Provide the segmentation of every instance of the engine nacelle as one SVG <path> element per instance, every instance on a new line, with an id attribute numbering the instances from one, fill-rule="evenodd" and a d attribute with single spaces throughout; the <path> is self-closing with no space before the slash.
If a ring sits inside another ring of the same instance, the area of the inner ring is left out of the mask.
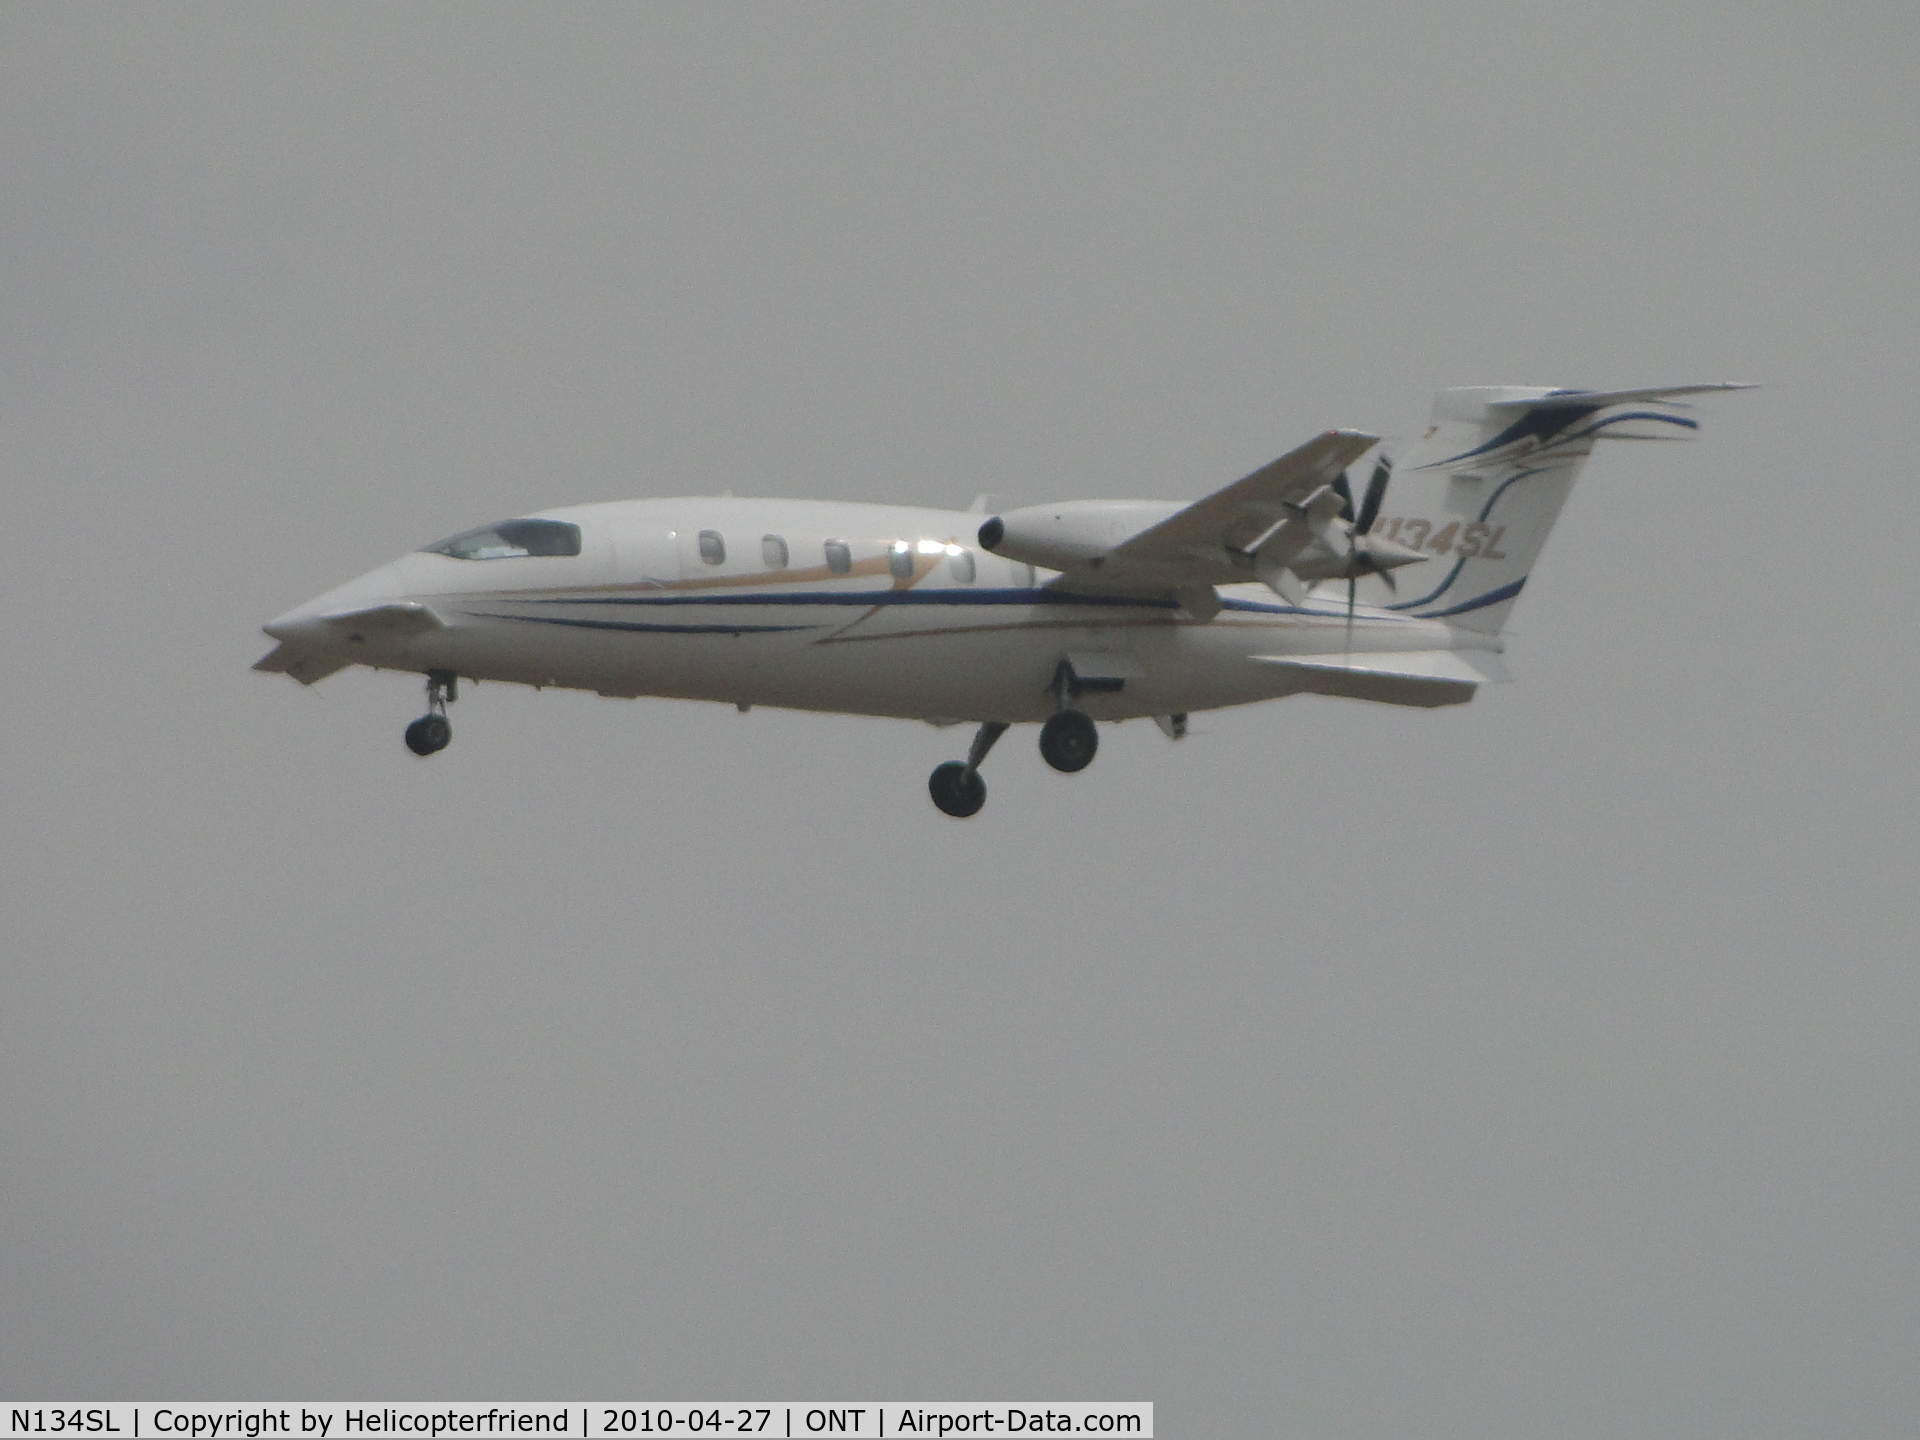
<path id="1" fill-rule="evenodd" d="M 1184 508 L 1181 503 L 1146 501 L 1074 501 L 1017 509 L 990 518 L 979 528 L 978 539 L 984 549 L 1017 562 L 1055 570 L 1096 563 L 1117 545 Z"/>

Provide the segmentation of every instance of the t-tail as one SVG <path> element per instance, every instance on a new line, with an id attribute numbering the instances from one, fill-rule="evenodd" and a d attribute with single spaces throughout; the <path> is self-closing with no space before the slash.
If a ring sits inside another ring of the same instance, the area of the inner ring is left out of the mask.
<path id="1" fill-rule="evenodd" d="M 1397 568 L 1392 589 L 1378 576 L 1367 580 L 1373 602 L 1406 615 L 1444 619 L 1464 629 L 1490 635 L 1500 632 L 1593 445 L 1602 439 L 1661 440 L 1691 439 L 1699 429 L 1684 396 L 1748 387 L 1728 383 L 1652 389 L 1601 392 L 1535 387 L 1481 387 L 1443 390 L 1436 395 L 1432 426 L 1395 464 L 1369 533 L 1428 557 L 1425 563 Z"/>

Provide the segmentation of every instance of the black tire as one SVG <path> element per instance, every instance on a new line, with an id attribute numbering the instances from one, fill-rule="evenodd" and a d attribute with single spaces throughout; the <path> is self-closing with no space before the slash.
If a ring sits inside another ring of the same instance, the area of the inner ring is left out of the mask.
<path id="1" fill-rule="evenodd" d="M 927 786 L 935 806 L 950 817 L 964 818 L 974 815 L 983 807 L 986 797 L 986 784 L 977 771 L 969 775 L 965 764 L 956 761 L 942 764 L 932 772 Z"/>
<path id="2" fill-rule="evenodd" d="M 430 714 L 420 718 L 408 726 L 405 732 L 405 743 L 412 752 L 423 757 L 436 753 L 447 746 L 451 739 L 451 725 L 443 715 Z"/>
<path id="3" fill-rule="evenodd" d="M 1041 755 L 1051 767 L 1063 773 L 1075 773 L 1087 767 L 1094 759 L 1098 746 L 1098 734 L 1094 723 L 1085 713 L 1070 709 L 1057 712 L 1044 723 L 1040 737 Z"/>

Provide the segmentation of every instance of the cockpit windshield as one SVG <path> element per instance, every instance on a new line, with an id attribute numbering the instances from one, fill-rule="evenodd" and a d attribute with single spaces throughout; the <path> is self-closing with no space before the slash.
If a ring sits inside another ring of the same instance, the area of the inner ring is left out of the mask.
<path id="1" fill-rule="evenodd" d="M 480 560 L 532 556 L 578 556 L 581 551 L 581 529 L 575 524 L 543 519 L 514 519 L 464 533 L 425 548 L 425 553 L 437 553 L 464 560 Z"/>

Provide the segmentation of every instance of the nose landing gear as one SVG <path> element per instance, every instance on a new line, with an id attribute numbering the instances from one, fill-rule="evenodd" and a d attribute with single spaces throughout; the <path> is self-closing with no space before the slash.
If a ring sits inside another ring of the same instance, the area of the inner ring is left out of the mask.
<path id="1" fill-rule="evenodd" d="M 944 813 L 955 818 L 966 818 L 975 814 L 983 807 L 986 797 L 985 781 L 978 775 L 978 768 L 994 744 L 1009 727 L 1007 722 L 986 722 L 978 731 L 965 762 L 947 762 L 935 768 L 929 779 L 929 791 L 935 805 Z"/>
<path id="2" fill-rule="evenodd" d="M 951 761 L 936 767 L 929 779 L 929 792 L 937 808 L 953 818 L 965 818 L 977 813 L 985 804 L 986 787 L 983 779 L 963 762 Z"/>
<path id="3" fill-rule="evenodd" d="M 453 671 L 431 670 L 427 675 L 428 713 L 410 724 L 405 731 L 405 743 L 414 754 L 425 757 L 444 749 L 452 738 L 451 727 L 445 712 L 447 705 L 457 699 L 457 675 Z"/>

